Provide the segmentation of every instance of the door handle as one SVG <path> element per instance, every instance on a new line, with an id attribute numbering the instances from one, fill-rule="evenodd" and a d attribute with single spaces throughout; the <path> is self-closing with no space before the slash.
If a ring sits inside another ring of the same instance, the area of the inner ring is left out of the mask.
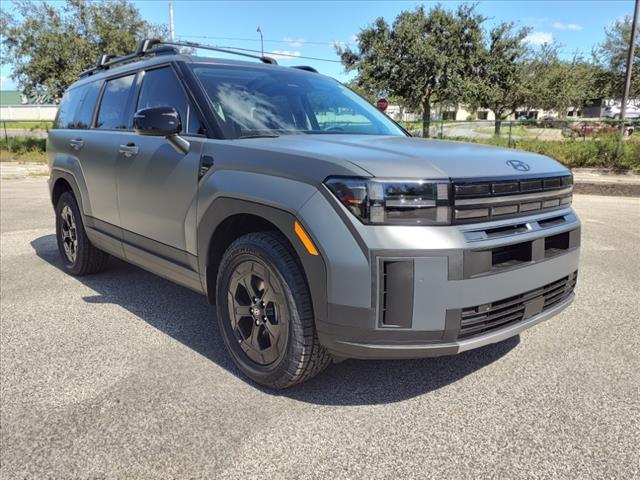
<path id="1" fill-rule="evenodd" d="M 74 139 L 70 140 L 69 145 L 72 150 L 79 151 L 84 145 L 84 141 L 80 138 L 76 138 L 78 139 Z"/>
<path id="2" fill-rule="evenodd" d="M 125 157 L 130 158 L 137 155 L 139 150 L 137 146 L 133 143 L 132 142 L 125 145 L 120 145 L 119 148 L 119 153 L 122 153 Z"/>

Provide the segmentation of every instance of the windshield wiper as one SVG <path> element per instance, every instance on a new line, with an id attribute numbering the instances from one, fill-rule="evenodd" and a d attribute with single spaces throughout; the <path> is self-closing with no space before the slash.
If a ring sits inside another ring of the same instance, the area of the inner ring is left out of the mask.
<path id="1" fill-rule="evenodd" d="M 264 133 L 266 134 L 255 134 L 243 135 L 236 138 L 240 139 L 261 138 L 276 138 L 280 136 L 281 135 L 270 133 L 272 134 L 268 134 Z"/>

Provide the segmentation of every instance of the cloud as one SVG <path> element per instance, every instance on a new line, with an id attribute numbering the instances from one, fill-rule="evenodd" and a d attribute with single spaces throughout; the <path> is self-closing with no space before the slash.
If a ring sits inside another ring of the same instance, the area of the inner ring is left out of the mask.
<path id="1" fill-rule="evenodd" d="M 302 56 L 300 51 L 278 50 L 272 50 L 270 56 L 276 59 L 282 60 L 293 59 L 294 57 L 298 57 Z"/>
<path id="2" fill-rule="evenodd" d="M 305 43 L 305 39 L 294 39 L 290 37 L 287 37 L 283 38 L 283 41 L 287 43 L 292 47 L 300 47 Z"/>
<path id="3" fill-rule="evenodd" d="M 532 32 L 525 38 L 525 42 L 535 45 L 539 45 L 548 44 L 553 42 L 554 38 L 553 34 L 550 32 Z"/>
<path id="4" fill-rule="evenodd" d="M 561 30 L 565 30 L 578 31 L 582 30 L 583 28 L 581 25 L 573 23 L 569 23 L 565 24 L 560 22 L 556 22 L 554 23 L 553 24 L 553 28 Z"/>

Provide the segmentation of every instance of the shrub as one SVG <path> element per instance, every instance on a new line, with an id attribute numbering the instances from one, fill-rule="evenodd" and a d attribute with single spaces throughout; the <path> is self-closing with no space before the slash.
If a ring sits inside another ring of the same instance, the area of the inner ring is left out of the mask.
<path id="1" fill-rule="evenodd" d="M 615 134 L 609 134 L 587 139 L 572 139 L 552 141 L 529 139 L 512 140 L 510 148 L 537 153 L 551 157 L 570 168 L 588 167 L 593 168 L 610 168 L 627 170 L 640 171 L 640 135 L 623 140 L 621 148 L 619 137 Z M 471 139 L 457 137 L 455 140 L 495 145 L 502 147 L 508 147 L 508 139 L 504 138 Z"/>
<path id="2" fill-rule="evenodd" d="M 0 151 L 2 154 L 2 161 L 12 159 L 26 161 L 46 161 L 46 139 L 27 136 L 21 137 L 9 137 L 8 142 L 6 138 L 0 138 Z"/>

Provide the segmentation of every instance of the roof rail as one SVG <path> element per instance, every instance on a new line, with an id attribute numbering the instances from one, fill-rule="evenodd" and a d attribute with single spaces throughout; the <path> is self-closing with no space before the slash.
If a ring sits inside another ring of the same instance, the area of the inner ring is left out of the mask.
<path id="1" fill-rule="evenodd" d="M 101 70 L 105 70 L 117 65 L 125 63 L 147 56 L 165 54 L 178 53 L 178 49 L 173 47 L 184 47 L 209 50 L 258 59 L 263 63 L 277 65 L 277 61 L 273 58 L 265 56 L 256 55 L 235 51 L 231 49 L 223 48 L 185 41 L 163 41 L 159 39 L 143 39 L 138 45 L 135 52 L 118 57 L 106 54 L 102 54 L 96 63 L 95 67 L 86 70 L 80 73 L 80 79 L 89 76 Z"/>
<path id="2" fill-rule="evenodd" d="M 314 73 L 318 73 L 318 71 L 314 68 L 310 66 L 306 66 L 302 65 L 304 66 L 292 66 L 291 68 L 299 69 L 302 70 Z"/>

